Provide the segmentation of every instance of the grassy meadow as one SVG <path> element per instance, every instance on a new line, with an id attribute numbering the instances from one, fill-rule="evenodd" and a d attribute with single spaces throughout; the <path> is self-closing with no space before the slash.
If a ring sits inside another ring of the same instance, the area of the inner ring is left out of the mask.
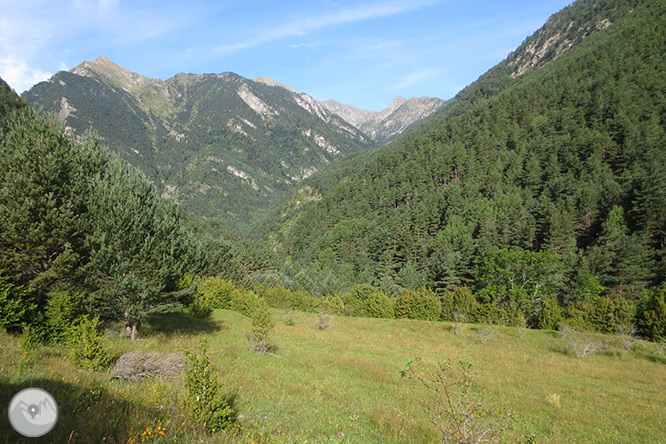
<path id="1" fill-rule="evenodd" d="M 407 361 L 419 356 L 426 371 L 445 358 L 471 361 L 477 389 L 484 394 L 484 404 L 513 411 L 514 426 L 512 442 L 532 435 L 537 443 L 666 443 L 666 354 L 659 354 L 655 345 L 637 340 L 631 351 L 624 349 L 618 336 L 586 335 L 604 344 L 604 351 L 578 359 L 558 332 L 467 324 L 455 335 L 450 323 L 334 317 L 332 329 L 317 330 L 318 314 L 292 312 L 293 326 L 283 321 L 283 311 L 273 311 L 278 322 L 271 336 L 277 348 L 265 355 L 249 351 L 246 336 L 251 320 L 235 312 L 217 309 L 210 320 L 196 320 L 182 313 L 163 314 L 144 326 L 136 344 L 118 334 L 120 325 L 108 326 L 107 335 L 110 351 L 115 358 L 130 350 L 163 351 L 194 350 L 201 337 L 208 338 L 209 350 L 225 393 L 233 398 L 239 416 L 240 430 L 230 433 L 209 435 L 190 423 L 182 408 L 185 393 L 182 378 L 174 381 L 149 380 L 133 383 L 110 379 L 111 372 L 82 371 L 66 359 L 65 348 L 41 346 L 33 349 L 21 344 L 20 339 L 6 335 L 0 336 L 0 443 L 33 442 L 75 443 L 96 442 L 124 443 L 237 442 L 350 443 L 427 443 L 443 441 L 437 429 L 431 424 L 424 408 L 431 405 L 432 397 L 419 382 L 400 377 Z M 30 440 L 12 432 L 6 412 L 12 395 L 29 386 L 41 387 L 52 393 L 60 405 L 58 425 L 44 437 Z"/>

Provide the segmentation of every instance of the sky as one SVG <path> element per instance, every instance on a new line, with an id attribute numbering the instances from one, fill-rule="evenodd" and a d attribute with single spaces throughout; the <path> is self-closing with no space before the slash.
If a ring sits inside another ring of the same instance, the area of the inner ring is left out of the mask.
<path id="1" fill-rule="evenodd" d="M 449 99 L 507 56 L 552 15 L 569 4 L 570 0 L 365 0 L 358 1 L 308 0 L 279 1 L 273 0 L 60 0 L 0 0 L 0 76 L 19 93 L 60 71 L 72 69 L 84 61 L 104 56 L 131 71 L 153 78 L 167 79 L 179 73 L 212 73 L 233 72 L 247 78 L 265 76 L 320 100 L 334 99 L 363 109 L 382 110 L 397 96 L 408 98 L 425 96 Z"/>

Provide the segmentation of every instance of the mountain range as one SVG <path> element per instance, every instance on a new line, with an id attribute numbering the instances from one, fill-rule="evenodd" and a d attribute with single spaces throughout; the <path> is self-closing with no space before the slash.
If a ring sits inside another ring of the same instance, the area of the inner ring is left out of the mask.
<path id="1" fill-rule="evenodd" d="M 120 67 L 107 58 L 100 57 L 93 61 L 86 61 L 70 71 L 59 72 L 47 81 L 38 84 L 22 95 L 29 102 L 57 115 L 71 134 L 79 136 L 89 129 L 96 131 L 106 146 L 143 172 L 166 198 L 174 199 L 187 210 L 204 217 L 219 217 L 233 224 L 245 224 L 291 195 L 302 180 L 344 155 L 376 146 L 394 138 L 444 105 L 444 100 L 433 98 L 396 99 L 382 112 L 365 111 L 333 101 L 320 102 L 264 76 L 251 80 L 229 72 L 220 74 L 179 74 L 166 80 L 148 78 Z"/>

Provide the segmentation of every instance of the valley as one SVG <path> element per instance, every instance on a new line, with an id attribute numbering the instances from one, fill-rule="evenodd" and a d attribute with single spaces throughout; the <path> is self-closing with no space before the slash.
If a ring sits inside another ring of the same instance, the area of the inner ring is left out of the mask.
<path id="1" fill-rule="evenodd" d="M 666 0 L 578 0 L 555 14 L 504 59 L 450 99 L 398 97 L 383 111 L 368 111 L 333 100 L 319 101 L 267 77 L 245 78 L 234 73 L 177 75 L 166 80 L 143 77 L 101 56 L 39 83 L 19 97 L 3 80 L 0 86 L 0 353 L 0 406 L 24 386 L 44 387 L 62 407 L 59 422 L 44 442 L 379 443 L 389 442 L 664 443 L 666 333 Z M 0 442 L 28 442 L 12 431 L 4 413 L 0 425 Z M 130 353 L 138 360 L 118 372 Z"/>

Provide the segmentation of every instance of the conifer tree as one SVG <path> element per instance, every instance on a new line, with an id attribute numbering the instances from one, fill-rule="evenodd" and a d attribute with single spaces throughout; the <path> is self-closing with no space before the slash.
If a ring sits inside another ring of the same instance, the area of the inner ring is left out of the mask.
<path id="1" fill-rule="evenodd" d="M 32 110 L 11 116 L 8 124 L 9 128 L 0 141 L 0 175 L 2 182 L 0 193 L 0 267 L 11 271 L 17 281 L 38 290 L 44 296 L 54 284 L 61 283 L 72 284 L 81 281 L 80 265 L 86 262 L 87 255 L 85 222 L 90 198 L 89 183 L 94 175 L 107 161 L 96 152 L 96 140 L 89 134 L 77 145 L 65 135 L 62 126 L 53 121 L 42 117 Z"/>
<path id="2" fill-rule="evenodd" d="M 92 248 L 87 268 L 87 283 L 95 289 L 91 303 L 102 315 L 124 319 L 134 341 L 141 324 L 149 313 L 161 312 L 180 305 L 179 296 L 188 289 L 179 290 L 176 283 L 186 272 L 197 272 L 202 263 L 201 251 L 189 232 L 181 225 L 177 208 L 169 202 L 161 199 L 145 179 L 117 160 L 111 163 L 94 183 L 91 207 L 90 230 L 92 234 Z"/>

